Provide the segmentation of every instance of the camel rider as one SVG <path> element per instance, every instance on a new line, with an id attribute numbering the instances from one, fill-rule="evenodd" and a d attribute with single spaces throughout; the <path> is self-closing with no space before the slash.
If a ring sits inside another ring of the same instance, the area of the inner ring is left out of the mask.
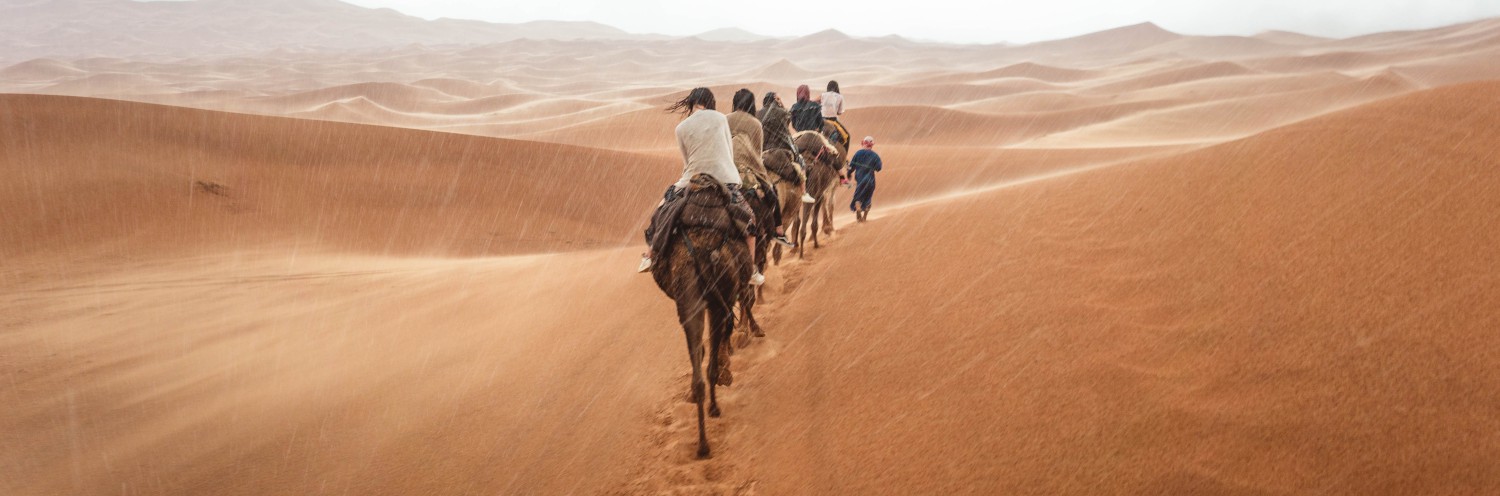
<path id="1" fill-rule="evenodd" d="M 852 138 L 847 129 L 839 120 L 839 116 L 844 113 L 844 99 L 841 94 L 837 81 L 829 81 L 827 85 L 827 91 L 822 94 L 818 100 L 821 104 L 821 115 L 823 119 L 835 126 L 840 134 L 840 141 L 844 149 L 848 150 Z"/>
<path id="2" fill-rule="evenodd" d="M 780 97 L 774 92 L 767 92 L 763 100 L 763 110 L 758 114 L 763 126 L 763 150 L 785 149 L 792 152 L 798 177 L 801 200 L 805 203 L 816 203 L 815 199 L 806 193 L 806 165 L 801 154 L 797 149 L 792 138 L 791 114 L 783 107 Z"/>
<path id="3" fill-rule="evenodd" d="M 820 104 L 811 100 L 810 89 L 807 85 L 801 85 L 796 89 L 797 101 L 791 108 L 790 112 L 793 126 L 796 132 L 809 131 L 821 132 L 823 124 Z"/>
<path id="4" fill-rule="evenodd" d="M 784 237 L 784 229 L 779 222 L 781 218 L 780 203 L 775 187 L 771 187 L 767 171 L 762 161 L 763 130 L 761 121 L 755 117 L 756 113 L 754 95 L 750 90 L 743 88 L 735 93 L 732 101 L 733 111 L 727 118 L 731 132 L 734 160 L 741 177 L 741 190 L 747 194 L 766 199 L 776 212 L 771 218 L 775 222 L 773 240 L 787 247 L 796 246 Z"/>
<path id="5" fill-rule="evenodd" d="M 741 178 L 733 160 L 730 128 L 726 116 L 716 110 L 716 103 L 713 93 L 708 88 L 700 87 L 692 90 L 688 96 L 666 108 L 670 112 L 682 112 L 687 114 L 674 131 L 685 163 L 682 177 L 669 188 L 648 233 L 648 241 L 654 246 L 661 246 L 661 242 L 671 231 L 671 225 L 656 226 L 656 217 L 660 217 L 663 209 L 678 208 L 685 199 L 685 190 L 695 176 L 706 173 L 726 187 L 730 194 L 730 207 L 732 216 L 748 220 L 746 241 L 753 261 L 755 254 L 754 216 L 740 191 Z M 655 253 L 648 251 L 643 256 L 637 272 L 646 272 L 650 270 Z M 757 272 L 752 275 L 750 283 L 757 286 L 764 283 L 764 276 Z"/>

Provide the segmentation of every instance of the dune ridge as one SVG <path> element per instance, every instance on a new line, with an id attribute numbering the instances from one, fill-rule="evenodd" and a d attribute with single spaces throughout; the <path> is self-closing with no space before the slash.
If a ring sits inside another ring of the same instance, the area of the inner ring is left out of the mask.
<path id="1" fill-rule="evenodd" d="M 146 249 L 159 254 L 258 244 L 300 243 L 371 253 L 400 254 L 493 255 L 601 247 L 625 240 L 651 203 L 658 185 L 673 180 L 673 163 L 662 158 L 607 150 L 360 125 L 234 114 L 118 101 L 45 96 L 0 95 L 4 142 L 28 145 L 0 150 L 0 167 L 7 175 L 3 205 L 10 219 L 2 229 L 7 257 L 108 245 L 128 239 L 146 245 L 120 249 L 123 253 Z M 617 191 L 638 199 L 635 209 L 597 209 L 584 199 L 595 191 Z M 591 168 L 596 161 L 614 165 L 607 172 Z M 442 224 L 421 220 L 425 215 L 444 218 Z"/>

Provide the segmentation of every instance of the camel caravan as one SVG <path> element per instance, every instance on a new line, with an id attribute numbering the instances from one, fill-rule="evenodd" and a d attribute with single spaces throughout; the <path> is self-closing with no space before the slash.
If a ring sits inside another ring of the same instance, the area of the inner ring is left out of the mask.
<path id="1" fill-rule="evenodd" d="M 834 192 L 846 179 L 849 133 L 838 120 L 844 105 L 836 82 L 829 82 L 829 91 L 814 99 L 805 85 L 798 89 L 798 102 L 788 110 L 774 92 L 765 94 L 758 112 L 754 93 L 744 88 L 734 94 L 731 114 L 719 113 L 713 92 L 700 86 L 666 110 L 685 115 L 675 131 L 685 165 L 680 180 L 668 187 L 645 235 L 650 250 L 642 256 L 639 272 L 650 272 L 660 289 L 675 301 L 678 317 L 685 333 L 693 374 L 689 393 L 699 415 L 699 458 L 710 456 L 704 415 L 720 417 L 715 387 L 733 383 L 729 365 L 738 305 L 744 340 L 765 336 L 753 313 L 769 258 L 780 264 L 783 248 L 792 249 L 801 257 L 808 238 L 819 248 L 819 233 L 832 234 Z M 850 204 L 861 222 L 869 206 L 867 193 L 863 203 Z M 703 369 L 705 328 L 708 333 L 707 371 Z M 848 171 L 865 173 L 869 167 L 854 163 Z M 866 151 L 873 145 L 873 138 L 864 139 Z M 868 192 L 873 192 L 873 176 L 869 176 Z"/>

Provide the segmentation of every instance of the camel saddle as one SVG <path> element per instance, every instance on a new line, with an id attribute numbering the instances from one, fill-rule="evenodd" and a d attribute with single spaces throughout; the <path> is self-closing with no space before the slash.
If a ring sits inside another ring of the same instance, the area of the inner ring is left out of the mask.
<path id="1" fill-rule="evenodd" d="M 728 188 L 708 174 L 698 174 L 690 182 L 685 192 L 678 194 L 675 187 L 669 188 L 664 204 L 657 209 L 645 234 L 653 252 L 663 256 L 669 253 L 668 247 L 679 231 L 684 228 L 700 227 L 719 231 L 725 235 L 725 239 L 742 239 L 746 237 L 753 219 L 748 216 L 748 208 L 738 208 L 730 204 L 732 195 Z"/>
<path id="2" fill-rule="evenodd" d="M 782 148 L 767 150 L 763 163 L 768 172 L 780 178 L 782 182 L 788 183 L 793 186 L 800 186 L 802 182 L 802 175 L 798 169 L 800 157 L 790 149 Z"/>

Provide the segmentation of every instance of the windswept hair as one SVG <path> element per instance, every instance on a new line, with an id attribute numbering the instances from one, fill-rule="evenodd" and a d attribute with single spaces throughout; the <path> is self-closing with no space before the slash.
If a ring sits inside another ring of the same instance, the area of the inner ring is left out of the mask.
<path id="1" fill-rule="evenodd" d="M 827 91 L 835 93 L 840 93 L 839 85 L 836 81 L 830 80 L 827 85 Z"/>
<path id="2" fill-rule="evenodd" d="M 677 113 L 690 114 L 695 106 L 701 106 L 706 109 L 713 110 L 717 110 L 715 98 L 711 90 L 705 87 L 699 87 L 694 89 L 684 98 L 674 103 L 664 110 L 669 113 Z"/>
<path id="3" fill-rule="evenodd" d="M 762 107 L 769 108 L 776 106 L 779 106 L 776 100 L 777 94 L 774 92 L 768 92 L 763 96 L 762 103 Z"/>
<path id="4" fill-rule="evenodd" d="M 804 84 L 799 86 L 796 91 L 797 100 L 799 103 L 810 100 L 810 90 L 809 86 Z"/>
<path id="5" fill-rule="evenodd" d="M 734 94 L 732 102 L 734 111 L 742 111 L 755 116 L 757 113 L 754 94 L 748 88 L 742 88 Z"/>

